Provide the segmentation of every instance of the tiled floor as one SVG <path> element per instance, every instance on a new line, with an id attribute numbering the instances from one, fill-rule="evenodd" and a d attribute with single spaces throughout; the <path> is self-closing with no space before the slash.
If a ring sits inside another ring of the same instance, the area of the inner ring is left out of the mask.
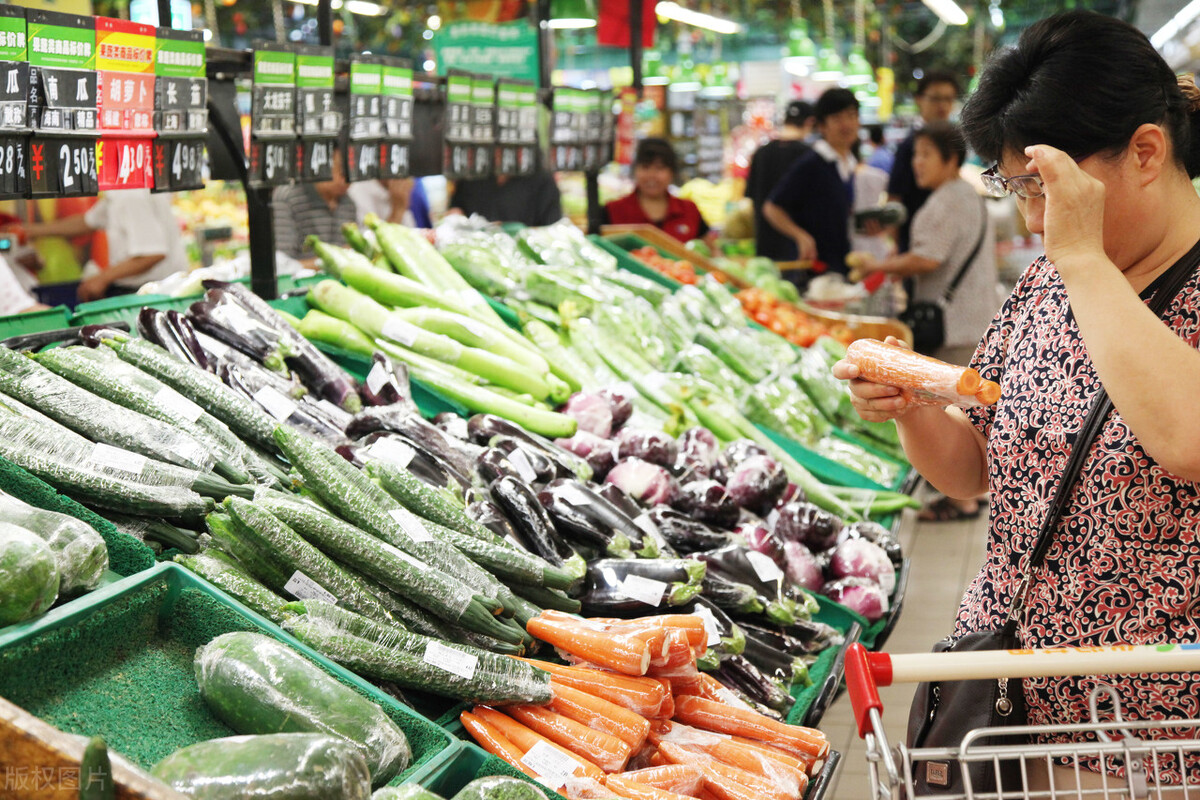
<path id="1" fill-rule="evenodd" d="M 903 550 L 913 558 L 910 580 L 900 619 L 884 650 L 891 653 L 928 652 L 934 643 L 949 633 L 963 590 L 976 573 L 983 561 L 987 527 L 986 514 L 974 520 L 951 523 L 918 523 L 914 512 L 907 512 L 900 531 Z M 870 800 L 870 791 L 863 743 L 854 731 L 853 718 L 848 696 L 843 694 L 827 711 L 820 727 L 828 735 L 833 749 L 843 752 L 839 779 L 832 796 L 836 800 Z M 880 689 L 888 737 L 893 743 L 903 741 L 914 685 L 901 685 Z"/>

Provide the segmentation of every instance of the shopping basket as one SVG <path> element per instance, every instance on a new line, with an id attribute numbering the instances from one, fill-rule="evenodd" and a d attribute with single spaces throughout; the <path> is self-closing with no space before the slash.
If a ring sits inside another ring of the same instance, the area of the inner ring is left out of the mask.
<path id="1" fill-rule="evenodd" d="M 1090 721 L 1076 724 L 983 728 L 969 732 L 958 747 L 908 749 L 904 744 L 890 746 L 882 721 L 883 707 L 876 686 L 916 682 L 1062 676 L 1096 676 L 1200 671 L 1200 644 L 1155 645 L 892 655 L 870 652 L 855 644 L 846 652 L 846 679 L 859 735 L 864 739 L 873 800 L 936 798 L 943 800 L 1045 800 L 1056 798 L 1154 800 L 1200 800 L 1200 781 L 1182 768 L 1183 786 L 1173 786 L 1164 778 L 1169 764 L 1185 765 L 1188 759 L 1200 759 L 1200 719 L 1133 721 L 1123 719 L 1116 691 L 1101 682 L 1089 696 Z M 915 794 L 916 770 L 932 764 L 960 772 L 960 793 Z M 968 764 L 991 763 L 996 779 L 995 789 L 973 791 Z M 1099 759 L 1110 771 L 1096 774 L 1078 766 L 1082 759 Z M 1038 743 L 1038 735 L 1067 734 L 1074 740 L 1067 743 Z M 1110 700 L 1112 721 L 1101 721 L 1098 707 L 1102 698 Z M 1003 776 L 1019 774 L 1019 785 Z M 1123 766 L 1124 777 L 1108 774 Z M 1172 738 L 1161 738 L 1169 728 Z"/>

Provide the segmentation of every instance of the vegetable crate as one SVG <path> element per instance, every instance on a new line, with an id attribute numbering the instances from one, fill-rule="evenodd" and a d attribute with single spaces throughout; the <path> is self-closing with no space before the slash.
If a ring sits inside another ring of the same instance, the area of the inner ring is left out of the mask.
<path id="1" fill-rule="evenodd" d="M 496 756 L 490 754 L 471 742 L 463 742 L 453 759 L 434 772 L 416 781 L 423 787 L 445 798 L 452 798 L 467 784 L 476 778 L 498 776 L 518 778 L 535 784 L 551 800 L 563 800 L 562 796 L 536 783 L 523 773 Z"/>
<path id="2" fill-rule="evenodd" d="M 117 322 L 125 322 L 133 326 L 141 309 L 147 307 L 185 312 L 200 296 L 179 298 L 163 295 L 143 295 L 134 294 L 117 296 L 77 305 L 71 319 L 71 326 L 78 326 Z"/>
<path id="3" fill-rule="evenodd" d="M 221 634 L 233 631 L 258 631 L 287 643 L 337 679 L 382 707 L 405 733 L 412 751 L 412 764 L 393 783 L 427 778 L 453 759 L 460 746 L 450 735 L 351 673 L 330 662 L 222 592 L 177 565 L 168 563 L 105 587 L 51 612 L 28 625 L 20 636 L 0 646 L 0 695 L 68 733 L 104 736 L 110 747 L 145 769 L 181 747 L 235 734 L 210 712 L 199 695 L 192 661 L 197 648 Z"/>
<path id="4" fill-rule="evenodd" d="M 49 309 L 0 317 L 0 342 L 14 336 L 53 330 L 68 327 L 71 315 L 70 311 L 64 304 Z"/>

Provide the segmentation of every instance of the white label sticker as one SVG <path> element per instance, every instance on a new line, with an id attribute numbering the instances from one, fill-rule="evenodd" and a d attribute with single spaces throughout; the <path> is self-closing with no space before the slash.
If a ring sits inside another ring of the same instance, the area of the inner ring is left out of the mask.
<path id="1" fill-rule="evenodd" d="M 369 391 L 373 394 L 378 394 L 380 390 L 388 380 L 388 375 L 386 370 L 381 363 L 376 362 L 368 374 L 366 381 L 366 385 Z"/>
<path id="2" fill-rule="evenodd" d="M 236 333 L 242 336 L 246 336 L 255 332 L 259 326 L 254 320 L 239 312 L 235 311 L 228 314 L 226 321 L 229 327 Z"/>
<path id="3" fill-rule="evenodd" d="M 404 551 L 393 547 L 394 552 L 393 554 L 412 566 L 421 570 L 427 570 L 429 569 L 428 565 Z"/>
<path id="4" fill-rule="evenodd" d="M 164 386 L 155 394 L 153 401 L 160 406 L 190 423 L 194 422 L 199 419 L 204 412 L 203 408 L 171 388 Z"/>
<path id="5" fill-rule="evenodd" d="M 537 476 L 536 471 L 530 462 L 525 452 L 518 447 L 506 456 L 509 462 L 516 470 L 520 478 L 527 483 L 531 483 L 536 480 Z"/>
<path id="6" fill-rule="evenodd" d="M 148 459 L 144 456 L 102 443 L 95 443 L 91 455 L 91 461 L 96 464 L 133 475 L 142 475 Z"/>
<path id="7" fill-rule="evenodd" d="M 253 396 L 254 400 L 264 408 L 271 416 L 280 421 L 286 421 L 297 409 L 297 403 L 271 386 L 263 386 Z"/>
<path id="8" fill-rule="evenodd" d="M 778 581 L 784 577 L 784 573 L 770 556 L 760 552 L 754 551 L 748 551 L 747 557 L 756 574 L 761 581 L 768 583 Z"/>
<path id="9" fill-rule="evenodd" d="M 319 399 L 315 404 L 329 414 L 336 418 L 347 413 L 346 411 L 330 401 L 326 399 Z"/>
<path id="10" fill-rule="evenodd" d="M 426 648 L 423 658 L 425 662 L 465 679 L 470 680 L 474 675 L 478 662 L 478 656 L 463 652 L 437 641 L 429 641 Z"/>
<path id="11" fill-rule="evenodd" d="M 218 359 L 222 359 L 229 353 L 230 349 L 228 345 L 214 338 L 199 332 L 196 332 L 197 340 L 205 351 Z"/>
<path id="12" fill-rule="evenodd" d="M 667 587 L 667 583 L 637 575 L 627 575 L 621 585 L 621 590 L 624 595 L 630 598 L 654 607 L 660 606 Z"/>
<path id="13" fill-rule="evenodd" d="M 706 646 L 712 647 L 720 642 L 720 633 L 718 625 L 712 610 L 705 606 L 698 604 L 693 613 L 701 619 L 704 624 L 705 630 L 707 635 Z"/>
<path id="14" fill-rule="evenodd" d="M 401 469 L 406 469 L 415 456 L 415 451 L 404 443 L 388 437 L 381 437 L 372 443 L 367 451 L 370 456 Z"/>
<path id="15" fill-rule="evenodd" d="M 632 521 L 645 533 L 653 539 L 657 540 L 660 534 L 657 528 L 646 513 L 642 513 Z"/>
<path id="16" fill-rule="evenodd" d="M 337 605 L 338 598 L 322 587 L 314 580 L 300 571 L 296 571 L 287 582 L 284 587 L 285 591 L 300 600 L 318 600 Z"/>
<path id="17" fill-rule="evenodd" d="M 567 484 L 562 487 L 560 491 L 560 497 L 573 506 L 583 506 L 590 505 L 592 502 L 590 495 L 579 487 L 571 484 Z"/>
<path id="18" fill-rule="evenodd" d="M 403 320 L 393 317 L 389 317 L 383 326 L 382 331 L 383 337 L 396 342 L 406 347 L 410 347 L 416 342 L 420 329 L 416 326 Z"/>
<path id="19" fill-rule="evenodd" d="M 432 536 L 419 518 L 406 509 L 398 508 L 390 511 L 389 515 L 399 524 L 402 531 L 414 542 L 428 542 L 433 540 Z"/>
<path id="20" fill-rule="evenodd" d="M 560 789 L 581 765 L 575 759 L 554 747 L 548 741 L 540 741 L 522 756 L 520 763 L 528 768 L 539 777 L 539 781 L 551 789 Z"/>

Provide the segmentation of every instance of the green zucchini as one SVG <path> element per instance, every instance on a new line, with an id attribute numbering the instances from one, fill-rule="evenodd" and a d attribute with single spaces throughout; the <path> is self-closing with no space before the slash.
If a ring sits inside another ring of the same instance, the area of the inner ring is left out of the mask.
<path id="1" fill-rule="evenodd" d="M 111 761 L 105 740 L 99 736 L 94 736 L 88 742 L 80 761 L 79 776 L 79 800 L 116 800 L 116 789 Z"/>
<path id="2" fill-rule="evenodd" d="M 60 577 L 59 593 L 65 597 L 96 589 L 109 563 L 107 547 L 103 538 L 94 528 L 76 517 L 35 507 L 0 491 L 0 519 L 29 530 L 45 541 L 54 554 Z"/>
<path id="3" fill-rule="evenodd" d="M 15 524 L 0 521 L 0 628 L 40 615 L 49 609 L 58 597 L 60 580 L 55 555 L 47 543 L 30 531 Z"/>
<path id="4" fill-rule="evenodd" d="M 353 746 L 335 737 L 310 733 L 281 733 L 268 735 L 228 737 L 200 742 L 172 753 L 152 768 L 152 775 L 173 789 L 194 800 L 245 800 L 249 798 L 270 798 L 276 800 L 368 800 L 371 792 L 370 772 L 364 758 Z"/>
<path id="5" fill-rule="evenodd" d="M 408 743 L 401 730 L 378 705 L 346 686 L 285 644 L 263 634 L 239 631 L 223 634 L 197 650 L 194 667 L 201 697 L 218 718 L 239 734 L 297 733 L 320 733 L 338 737 L 355 746 L 364 756 L 374 785 L 385 784 L 407 767 L 412 757 Z"/>
<path id="6" fill-rule="evenodd" d="M 546 795 L 531 782 L 504 776 L 488 776 L 475 779 L 460 790 L 451 800 L 546 800 Z"/>
<path id="7" fill-rule="evenodd" d="M 176 555 L 174 561 L 221 589 L 255 612 L 277 624 L 281 624 L 284 618 L 281 609 L 288 602 L 256 580 L 229 556 L 216 548 L 208 548 L 198 553 Z"/>
<path id="8" fill-rule="evenodd" d="M 442 642 L 392 626 L 385 626 L 320 600 L 288 605 L 302 613 L 285 621 L 284 628 L 301 640 L 356 673 L 378 680 L 392 681 L 403 687 L 419 689 L 444 696 L 492 705 L 503 704 L 546 704 L 552 697 L 549 674 L 528 663 L 467 646 Z"/>

